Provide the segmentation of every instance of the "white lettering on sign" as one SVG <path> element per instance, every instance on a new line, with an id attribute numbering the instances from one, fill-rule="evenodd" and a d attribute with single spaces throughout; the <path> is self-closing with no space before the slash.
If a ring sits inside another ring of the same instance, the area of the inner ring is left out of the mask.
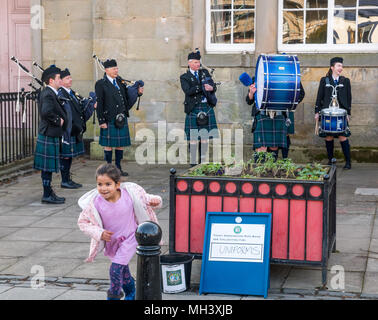
<path id="1" fill-rule="evenodd" d="M 209 261 L 223 261 L 246 262 L 263 262 L 264 254 L 265 224 L 226 224 L 218 223 L 211 226 Z"/>

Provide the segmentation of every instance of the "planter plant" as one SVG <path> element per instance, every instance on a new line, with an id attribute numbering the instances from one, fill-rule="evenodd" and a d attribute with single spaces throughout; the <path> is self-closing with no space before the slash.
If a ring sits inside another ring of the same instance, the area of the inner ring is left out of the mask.
<path id="1" fill-rule="evenodd" d="M 275 161 L 273 154 L 261 152 L 254 155 L 253 159 L 246 162 L 236 162 L 233 158 L 221 163 L 212 163 L 200 164 L 177 176 L 176 171 L 171 168 L 170 187 L 170 233 L 169 248 L 171 253 L 191 253 L 197 258 L 201 258 L 203 246 L 206 216 L 206 212 L 255 212 L 272 214 L 271 247 L 270 261 L 274 264 L 307 265 L 318 266 L 322 267 L 322 284 L 326 285 L 328 259 L 331 251 L 336 249 L 336 165 L 324 166 L 320 164 L 295 164 L 289 159 Z"/>

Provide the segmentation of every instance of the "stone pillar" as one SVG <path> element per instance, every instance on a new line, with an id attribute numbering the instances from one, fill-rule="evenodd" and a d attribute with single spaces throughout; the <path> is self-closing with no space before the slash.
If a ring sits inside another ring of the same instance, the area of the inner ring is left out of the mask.
<path id="1" fill-rule="evenodd" d="M 205 52 L 205 47 L 206 41 L 205 43 L 206 31 L 206 1 L 202 0 L 193 0 L 192 5 L 192 50 L 198 47 L 203 55 Z"/>
<path id="2" fill-rule="evenodd" d="M 278 0 L 257 0 L 256 3 L 256 13 L 255 48 L 255 56 L 258 57 L 261 53 L 272 54 L 277 53 L 278 27 Z"/>

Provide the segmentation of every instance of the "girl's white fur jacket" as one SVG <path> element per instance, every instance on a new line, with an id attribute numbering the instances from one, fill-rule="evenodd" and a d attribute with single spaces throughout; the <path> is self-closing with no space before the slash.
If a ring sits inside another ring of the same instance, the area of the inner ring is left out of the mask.
<path id="1" fill-rule="evenodd" d="M 94 205 L 94 200 L 98 193 L 97 189 L 93 189 L 82 196 L 78 201 L 79 206 L 83 209 L 78 220 L 78 225 L 81 231 L 88 235 L 92 238 L 90 248 L 89 256 L 86 260 L 86 262 L 93 262 L 94 258 L 105 248 L 105 241 L 100 239 L 104 230 L 101 218 Z M 153 208 L 160 208 L 162 205 L 162 200 L 160 196 L 153 195 L 146 193 L 142 187 L 134 183 L 127 182 L 121 184 L 121 188 L 126 189 L 132 200 L 133 204 L 136 221 L 138 225 L 145 221 L 152 221 L 158 223 L 155 212 L 154 212 Z"/>

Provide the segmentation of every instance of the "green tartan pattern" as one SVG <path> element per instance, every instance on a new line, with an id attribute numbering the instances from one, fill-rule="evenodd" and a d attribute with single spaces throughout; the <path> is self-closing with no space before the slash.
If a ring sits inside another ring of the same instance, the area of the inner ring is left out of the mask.
<path id="1" fill-rule="evenodd" d="M 66 158 L 73 158 L 78 156 L 84 154 L 84 145 L 83 141 L 77 142 L 75 137 L 71 136 L 73 137 L 70 137 L 70 144 L 67 144 L 63 142 L 62 143 L 61 157 Z"/>
<path id="2" fill-rule="evenodd" d="M 256 117 L 257 125 L 256 129 L 254 133 L 254 148 L 267 147 L 280 147 L 287 148 L 287 129 L 284 116 L 280 115 L 277 116 L 272 119 L 268 116 L 260 113 Z"/>
<path id="3" fill-rule="evenodd" d="M 60 154 L 59 149 L 60 151 L 60 144 L 59 139 L 61 138 L 55 137 L 51 137 L 45 136 L 39 133 L 38 135 L 34 157 L 34 167 L 36 170 L 40 170 L 48 172 L 59 172 L 60 168 L 60 164 L 59 160 Z"/>
<path id="4" fill-rule="evenodd" d="M 131 144 L 130 135 L 128 125 L 127 118 L 125 119 L 126 121 L 124 127 L 120 129 L 116 128 L 113 120 L 112 122 L 107 124 L 109 128 L 105 129 L 100 128 L 100 134 L 99 143 L 101 146 L 108 147 L 121 147 L 130 146 Z"/>
<path id="5" fill-rule="evenodd" d="M 202 104 L 196 106 L 190 113 L 189 115 L 186 115 L 185 122 L 185 129 L 186 139 L 189 141 L 191 137 L 190 136 L 191 130 L 199 130 L 199 134 L 200 134 L 202 129 L 208 130 L 206 131 L 209 132 L 214 129 L 218 129 L 216 119 L 215 115 L 214 110 L 211 106 L 210 108 L 207 103 L 200 103 Z M 197 119 L 197 114 L 202 111 L 208 113 L 209 120 L 207 125 L 203 126 L 199 126 L 198 127 L 196 117 Z M 214 134 L 209 136 L 208 139 L 218 138 L 219 134 L 218 130 Z M 198 140 L 200 140 L 200 137 L 198 137 Z"/>
<path id="6" fill-rule="evenodd" d="M 294 134 L 295 132 L 295 125 L 294 112 L 289 112 L 289 118 L 291 121 L 291 123 L 287 130 L 287 134 Z"/>

